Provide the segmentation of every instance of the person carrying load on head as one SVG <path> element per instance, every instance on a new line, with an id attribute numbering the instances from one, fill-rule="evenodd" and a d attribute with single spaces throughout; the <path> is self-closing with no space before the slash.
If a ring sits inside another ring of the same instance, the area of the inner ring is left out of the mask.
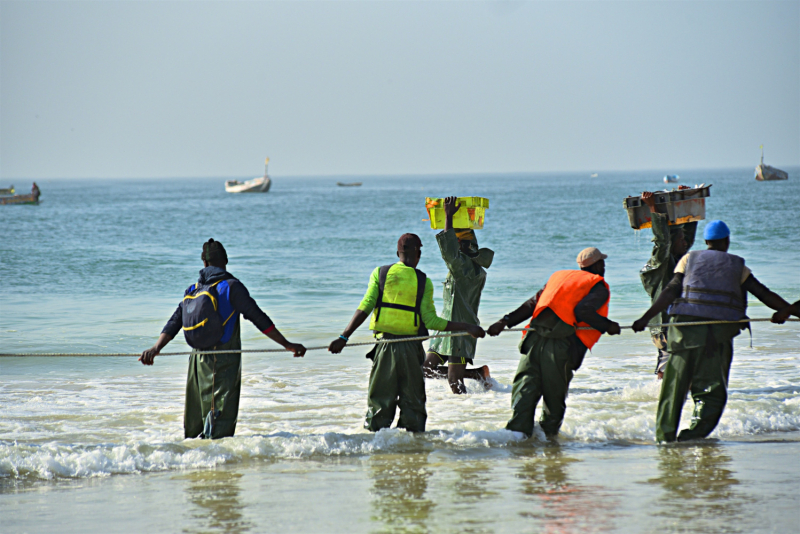
<path id="1" fill-rule="evenodd" d="M 374 269 L 371 275 L 366 294 L 343 333 L 329 345 L 329 351 L 335 354 L 341 353 L 352 333 L 372 314 L 369 327 L 380 340 L 395 340 L 429 335 L 427 329 L 443 331 L 465 331 L 474 337 L 484 337 L 484 330 L 476 325 L 446 320 L 437 316 L 433 300 L 433 284 L 424 273 L 416 269 L 421 256 L 422 242 L 416 234 L 405 234 L 398 240 L 397 251 L 399 262 Z M 427 417 L 425 388 L 422 367 L 425 355 L 421 339 L 388 343 L 380 343 L 366 356 L 373 360 L 368 389 L 368 407 L 364 427 L 373 432 L 391 426 L 398 406 L 400 411 L 397 427 L 416 432 L 424 432 Z"/>
<path id="2" fill-rule="evenodd" d="M 479 248 L 473 229 L 453 229 L 453 217 L 460 207 L 455 196 L 444 199 L 445 229 L 436 235 L 442 257 L 448 269 L 448 275 L 445 281 L 443 295 L 444 305 L 442 315 L 444 319 L 480 325 L 477 315 L 482 291 L 486 280 L 486 269 L 491 265 L 494 253 L 491 249 Z M 476 346 L 476 338 L 466 337 L 433 338 L 429 347 L 424 366 L 425 376 L 431 378 L 447 378 L 454 394 L 466 393 L 464 379 L 468 378 L 481 381 L 485 386 L 490 375 L 488 365 L 479 368 L 467 369 L 467 365 L 473 363 Z"/>
<path id="3" fill-rule="evenodd" d="M 241 354 L 237 352 L 210 354 L 196 354 L 205 351 L 241 351 L 240 315 L 252 322 L 260 331 L 299 358 L 307 352 L 304 346 L 287 341 L 270 319 L 259 307 L 244 285 L 226 270 L 228 260 L 224 245 L 210 238 L 204 245 L 201 257 L 204 267 L 199 273 L 198 282 L 187 289 L 184 298 L 167 323 L 155 345 L 143 353 L 139 360 L 145 365 L 153 365 L 154 359 L 182 328 L 187 342 L 192 347 L 185 395 L 184 438 L 205 438 L 215 439 L 234 435 L 237 421 L 241 384 Z"/>
<path id="4" fill-rule="evenodd" d="M 642 201 L 648 206 L 651 214 L 651 224 L 654 247 L 650 258 L 647 263 L 640 271 L 641 282 L 653 303 L 673 277 L 675 267 L 679 261 L 694 244 L 697 227 L 697 221 L 683 224 L 670 226 L 668 214 L 656 212 L 655 200 L 652 192 L 643 192 L 641 196 Z M 661 380 L 669 355 L 667 348 L 667 327 L 656 328 L 652 327 L 650 331 L 652 340 L 657 349 L 657 361 L 655 373 Z M 655 317 L 655 323 L 667 324 L 669 317 L 665 312 Z M 682 185 L 677 189 L 689 189 L 689 186 Z"/>
<path id="5" fill-rule="evenodd" d="M 557 435 L 564 419 L 568 389 L 574 373 L 581 365 L 587 349 L 591 349 L 603 334 L 616 335 L 620 333 L 619 324 L 607 318 L 610 290 L 604 279 L 606 255 L 593 246 L 580 252 L 576 260 L 580 270 L 565 270 L 554 272 L 540 291 L 516 310 L 490 326 L 487 332 L 492 336 L 498 336 L 504 328 L 511 328 L 527 319 L 531 320 L 519 346 L 522 355 L 512 386 L 512 403 L 513 415 L 505 427 L 509 430 L 520 432 L 529 437 L 533 434 L 535 409 L 541 398 L 543 403 L 540 425 L 546 436 L 553 437 Z"/>
<path id="6" fill-rule="evenodd" d="M 687 253 L 677 264 L 673 278 L 642 317 L 632 324 L 635 332 L 643 331 L 652 318 L 667 309 L 670 324 L 667 340 L 670 357 L 665 368 L 659 397 L 656 421 L 656 441 L 663 442 L 683 441 L 707 437 L 718 424 L 727 401 L 727 385 L 733 354 L 733 338 L 749 325 L 739 320 L 746 319 L 747 291 L 773 310 L 782 310 L 789 306 L 787 302 L 758 281 L 746 266 L 743 258 L 726 252 L 730 245 L 730 231 L 723 221 L 710 221 L 704 228 L 703 236 L 709 249 Z M 695 403 L 691 426 L 678 433 L 682 409 L 689 390 Z M 681 322 L 719 320 L 719 324 L 693 326 L 680 326 Z"/>

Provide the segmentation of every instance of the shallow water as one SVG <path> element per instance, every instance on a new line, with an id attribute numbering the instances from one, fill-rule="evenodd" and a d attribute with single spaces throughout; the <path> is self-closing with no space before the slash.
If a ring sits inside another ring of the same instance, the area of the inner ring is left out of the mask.
<path id="1" fill-rule="evenodd" d="M 246 355 L 237 436 L 212 443 L 181 440 L 186 357 L 159 357 L 150 369 L 129 358 L 0 358 L 0 501 L 3 531 L 37 531 L 68 525 L 71 530 L 232 531 L 387 531 L 548 532 L 685 530 L 786 532 L 799 523 L 800 325 L 753 324 L 752 349 L 747 333 L 737 338 L 727 409 L 710 442 L 676 447 L 653 446 L 657 382 L 653 379 L 654 350 L 646 333 L 603 337 L 574 378 L 559 444 L 547 444 L 540 433 L 526 441 L 502 428 L 509 415 L 510 385 L 518 358 L 516 332 L 479 342 L 477 364 L 489 364 L 494 379 L 491 391 L 469 383 L 469 395 L 456 397 L 442 381 L 428 381 L 428 432 L 418 437 L 394 429 L 370 435 L 361 428 L 369 367 L 362 349 L 352 348 L 337 356 L 319 350 L 297 360 L 286 354 Z M 0 210 L 0 221 L 10 237 L 0 243 L 0 266 L 8 275 L 2 305 L 1 352 L 136 352 L 150 346 L 199 268 L 199 245 L 211 236 L 226 244 L 230 266 L 288 338 L 310 345 L 327 345 L 343 328 L 361 298 L 372 267 L 391 262 L 397 235 L 408 230 L 419 233 L 424 243 L 421 267 L 439 286 L 445 275 L 432 232 L 424 227 L 423 197 L 453 194 L 489 196 L 491 205 L 480 243 L 496 251 L 479 315 L 485 325 L 516 307 L 538 289 L 553 270 L 572 267 L 577 250 L 594 244 L 609 255 L 607 278 L 612 288 L 611 317 L 627 325 L 649 305 L 636 274 L 650 253 L 649 232 L 629 229 L 621 198 L 658 185 L 661 173 L 626 173 L 593 179 L 572 175 L 363 178 L 363 188 L 335 188 L 336 178 L 277 179 L 269 195 L 225 195 L 220 180 L 42 181 L 43 204 Z M 684 183 L 713 183 L 708 216 L 725 219 L 733 229 L 732 252 L 742 255 L 761 281 L 793 302 L 800 292 L 800 246 L 795 205 L 800 193 L 797 181 L 756 184 L 749 170 L 681 173 Z M 243 327 L 244 348 L 275 348 L 248 323 Z M 767 317 L 770 311 L 751 298 L 750 317 Z M 370 334 L 363 328 L 352 341 L 367 341 Z M 186 349 L 177 338 L 168 350 Z"/>

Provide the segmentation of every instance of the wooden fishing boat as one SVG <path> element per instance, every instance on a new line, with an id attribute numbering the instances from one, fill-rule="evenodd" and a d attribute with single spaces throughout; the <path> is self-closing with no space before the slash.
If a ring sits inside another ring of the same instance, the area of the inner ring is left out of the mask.
<path id="1" fill-rule="evenodd" d="M 678 182 L 680 178 L 679 175 L 665 175 L 663 178 L 663 182 L 666 183 L 674 183 Z"/>
<path id="2" fill-rule="evenodd" d="M 761 163 L 755 168 L 755 180 L 760 181 L 788 180 L 788 173 L 782 170 L 764 164 L 763 145 L 761 145 Z"/>
<path id="3" fill-rule="evenodd" d="M 264 193 L 269 191 L 271 184 L 271 179 L 269 178 L 267 173 L 269 158 L 265 158 L 265 169 L 264 176 L 245 181 L 229 180 L 225 182 L 225 191 L 231 193 Z"/>
<path id="4" fill-rule="evenodd" d="M 0 196 L 0 205 L 38 205 L 41 192 L 37 184 L 34 182 L 30 194 L 20 195 L 13 194 L 9 196 Z M 9 191 L 14 192 L 14 187 L 12 186 L 4 191 Z"/>
<path id="5" fill-rule="evenodd" d="M 4 196 L 0 197 L 0 205 L 11 205 L 20 204 L 39 205 L 39 200 L 38 195 L 30 194 L 25 195 L 20 195 Z"/>
<path id="6" fill-rule="evenodd" d="M 353 182 L 347 183 L 341 182 L 337 182 L 336 186 L 347 187 L 354 187 L 361 186 L 363 182 Z"/>

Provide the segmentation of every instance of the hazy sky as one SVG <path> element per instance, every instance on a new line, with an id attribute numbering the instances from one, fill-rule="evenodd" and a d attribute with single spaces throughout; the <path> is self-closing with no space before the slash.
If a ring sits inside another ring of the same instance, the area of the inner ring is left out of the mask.
<path id="1" fill-rule="evenodd" d="M 755 166 L 763 142 L 768 164 L 800 165 L 800 0 L 781 2 L 148 2 L 0 2 L 0 178 L 91 177 L 254 176 L 261 173 L 264 156 L 271 156 L 270 175 L 507 172 Z"/>

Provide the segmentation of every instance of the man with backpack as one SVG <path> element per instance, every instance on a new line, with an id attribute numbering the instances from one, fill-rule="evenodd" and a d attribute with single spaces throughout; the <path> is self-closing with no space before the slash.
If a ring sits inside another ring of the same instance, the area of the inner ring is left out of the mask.
<path id="1" fill-rule="evenodd" d="M 197 354 L 204 351 L 241 351 L 240 314 L 252 322 L 260 331 L 299 358 L 307 351 L 303 345 L 291 343 L 284 338 L 267 315 L 261 310 L 244 285 L 224 269 L 229 261 L 222 243 L 210 239 L 203 245 L 202 260 L 204 265 L 197 282 L 187 289 L 183 300 L 165 326 L 157 342 L 151 349 L 145 350 L 139 360 L 145 365 L 153 365 L 154 359 L 182 328 L 187 342 L 193 349 L 190 357 L 185 399 L 184 430 L 185 438 L 206 438 L 215 439 L 234 435 L 238 414 L 241 384 L 241 352 Z"/>
<path id="2" fill-rule="evenodd" d="M 330 344 L 329 351 L 335 354 L 340 353 L 355 330 L 372 314 L 369 328 L 382 340 L 399 340 L 428 335 L 428 329 L 443 331 L 465 331 L 475 338 L 486 336 L 481 327 L 461 322 L 448 321 L 437 316 L 433 300 L 433 284 L 424 273 L 416 269 L 421 256 L 422 241 L 416 234 L 405 234 L 400 237 L 397 247 L 399 262 L 374 269 L 365 296 L 342 335 Z M 401 412 L 396 426 L 414 432 L 424 432 L 427 416 L 425 387 L 422 367 L 425 357 L 422 342 L 409 340 L 389 343 L 380 343 L 366 356 L 373 360 L 368 390 L 368 408 L 364 427 L 374 432 L 391 426 L 398 406 Z"/>

